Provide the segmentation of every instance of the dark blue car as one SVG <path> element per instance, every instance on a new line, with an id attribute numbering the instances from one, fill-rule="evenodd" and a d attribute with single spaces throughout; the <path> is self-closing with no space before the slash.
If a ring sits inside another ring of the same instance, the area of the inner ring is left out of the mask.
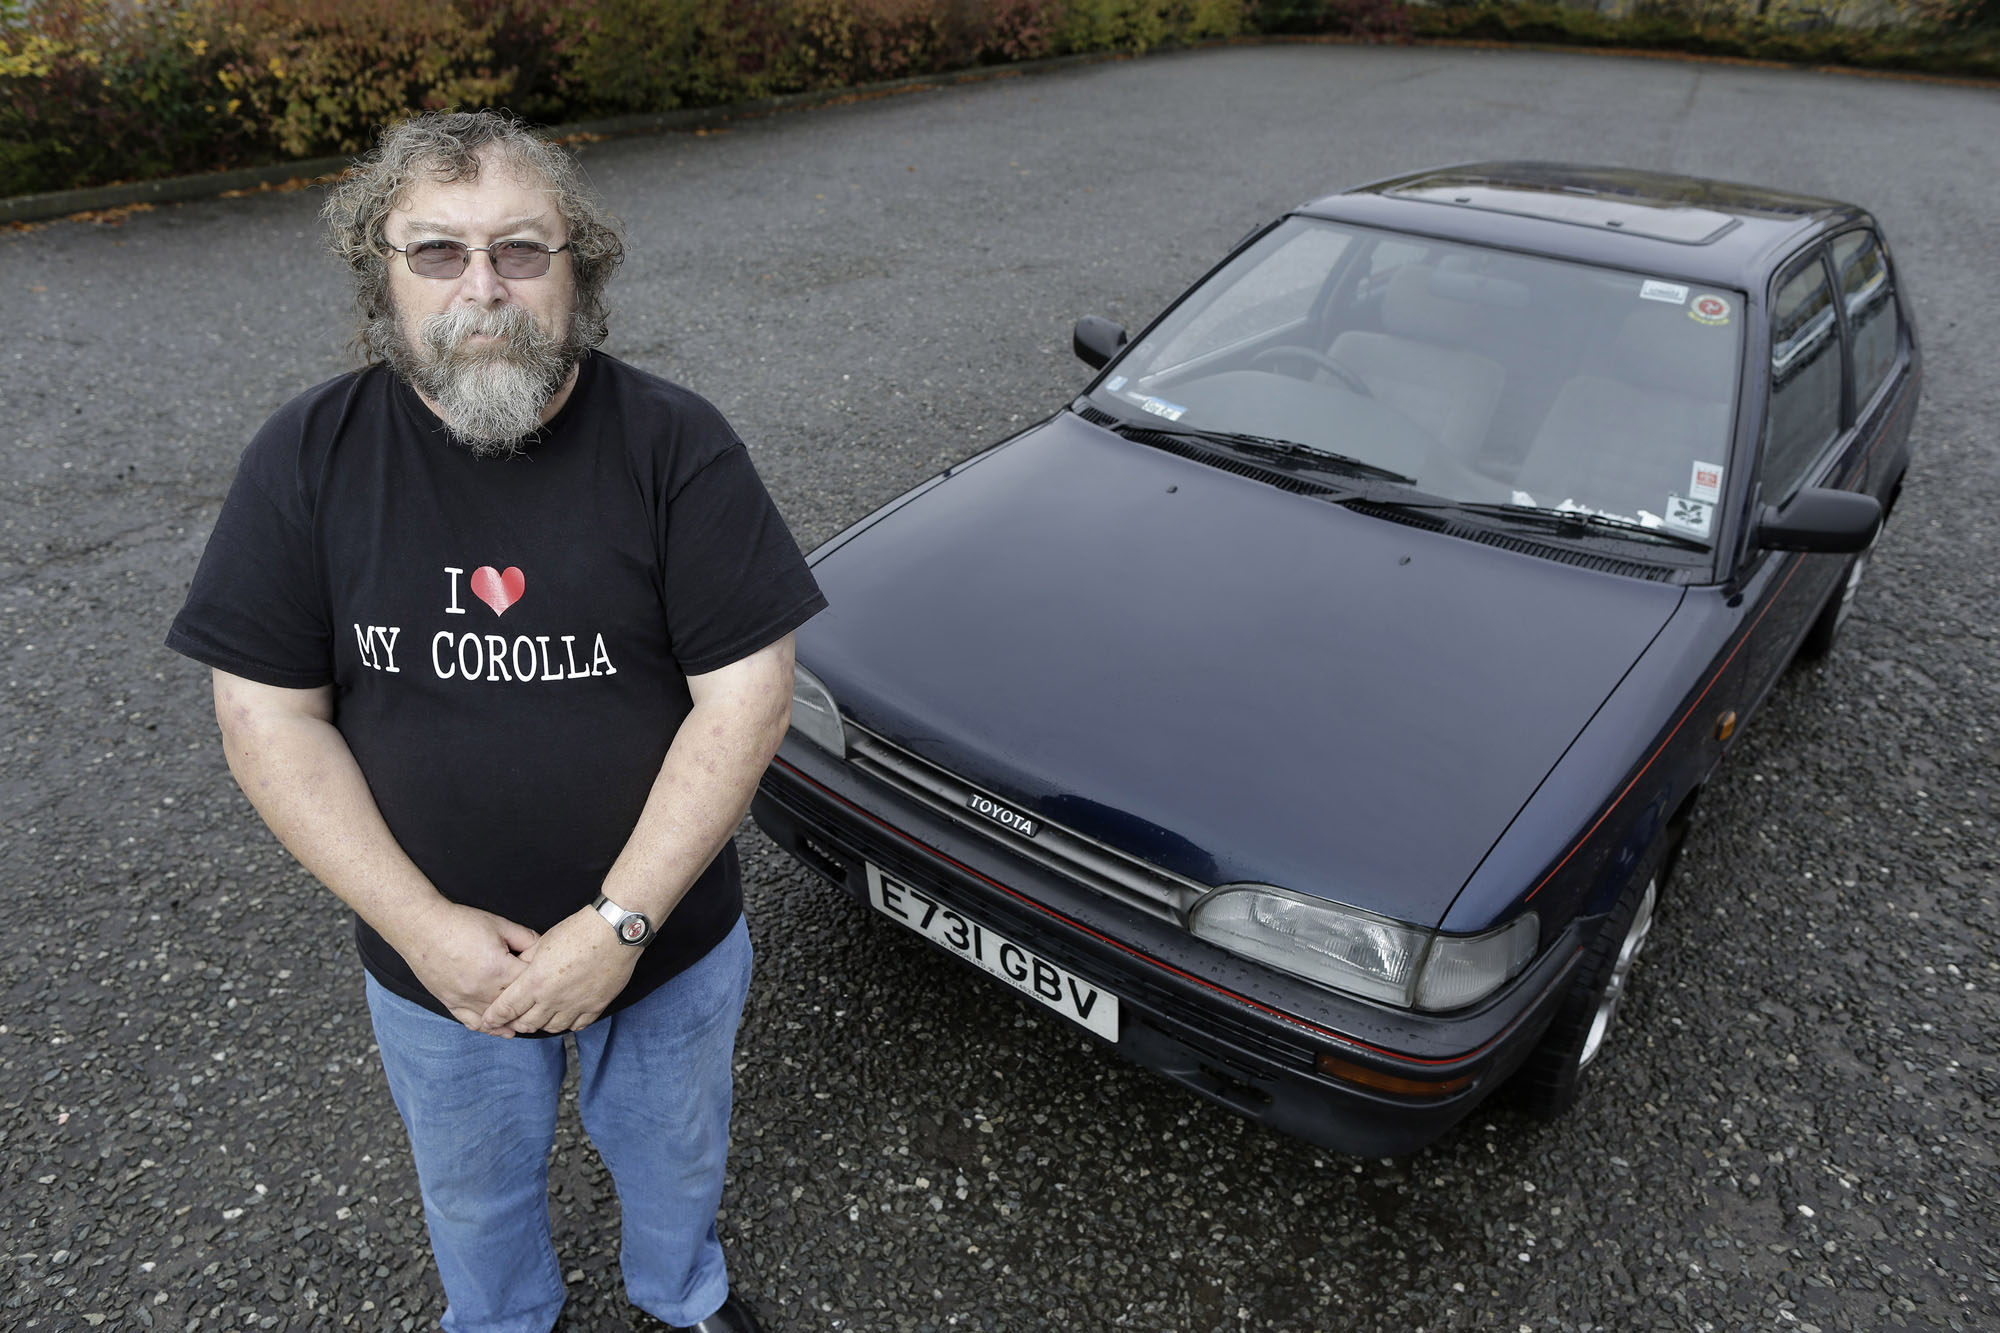
<path id="1" fill-rule="evenodd" d="M 1347 1152 L 1384 1156 L 1421 1149 L 1503 1085 L 1545 1115 L 1567 1107 L 1603 1045 L 1703 786 L 1790 660 L 1831 648 L 1908 465 L 1921 368 L 1909 308 L 1878 225 L 1860 208 L 1766 189 L 1617 169 L 1495 162 L 1407 176 L 1318 200 L 1257 231 L 1135 339 L 1103 319 L 1078 322 L 1076 352 L 1102 373 L 1053 417 L 948 469 L 845 531 L 812 557 L 832 608 L 801 631 L 793 727 L 754 804 L 756 820 L 780 846 L 875 910 L 1196 1093 L 1294 1135 Z"/>

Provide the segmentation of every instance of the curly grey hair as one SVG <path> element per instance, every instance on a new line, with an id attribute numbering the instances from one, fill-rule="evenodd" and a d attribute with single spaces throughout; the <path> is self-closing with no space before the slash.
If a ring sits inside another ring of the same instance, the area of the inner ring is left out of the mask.
<path id="1" fill-rule="evenodd" d="M 566 224 L 575 282 L 576 305 L 569 343 L 578 353 L 602 344 L 609 325 L 603 292 L 624 251 L 609 215 L 585 187 L 573 156 L 560 146 L 537 137 L 516 118 L 492 110 L 423 114 L 387 128 L 375 150 L 359 160 L 334 188 L 322 210 L 330 252 L 350 269 L 361 322 L 354 344 L 371 360 L 388 360 L 396 330 L 388 290 L 386 218 L 419 179 L 452 182 L 477 180 L 484 154 L 491 152 L 513 169 L 546 183 Z"/>

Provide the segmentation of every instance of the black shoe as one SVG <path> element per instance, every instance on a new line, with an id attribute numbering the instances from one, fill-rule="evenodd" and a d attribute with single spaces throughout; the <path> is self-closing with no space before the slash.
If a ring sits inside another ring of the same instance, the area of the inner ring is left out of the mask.
<path id="1" fill-rule="evenodd" d="M 723 1305 L 714 1314 L 689 1327 L 686 1333 L 764 1333 L 763 1327 L 749 1307 L 732 1292 L 727 1297 Z"/>

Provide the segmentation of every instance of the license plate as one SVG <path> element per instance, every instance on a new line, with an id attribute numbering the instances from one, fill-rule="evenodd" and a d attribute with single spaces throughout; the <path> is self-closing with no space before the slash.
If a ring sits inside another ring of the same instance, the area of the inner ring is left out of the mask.
<path id="1" fill-rule="evenodd" d="M 926 937 L 935 944 L 967 960 L 1073 1022 L 1112 1042 L 1119 1037 L 1118 997 L 1045 960 L 915 888 L 886 875 L 871 863 L 865 866 L 871 903 L 877 910 Z"/>

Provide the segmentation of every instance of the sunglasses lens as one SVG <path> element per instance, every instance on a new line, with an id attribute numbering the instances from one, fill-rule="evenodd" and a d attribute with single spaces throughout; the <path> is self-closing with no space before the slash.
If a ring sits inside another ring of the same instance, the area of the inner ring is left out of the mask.
<path id="1" fill-rule="evenodd" d="M 550 250 L 536 243 L 519 241 L 497 243 L 490 252 L 496 273 L 505 278 L 533 278 L 546 274 L 550 265 Z"/>
<path id="2" fill-rule="evenodd" d="M 469 261 L 469 253 L 465 245 L 449 241 L 424 241 L 408 248 L 407 257 L 411 270 L 421 276 L 437 278 L 454 278 L 462 274 Z"/>

